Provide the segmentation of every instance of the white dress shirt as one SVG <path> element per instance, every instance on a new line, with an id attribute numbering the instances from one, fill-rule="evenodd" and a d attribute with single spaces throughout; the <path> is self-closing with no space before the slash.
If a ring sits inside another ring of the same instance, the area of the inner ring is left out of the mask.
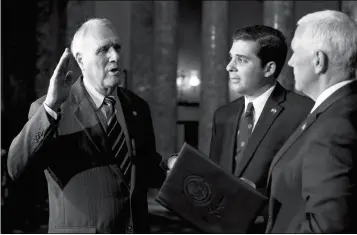
<path id="1" fill-rule="evenodd" d="M 276 84 L 275 84 L 258 97 L 252 100 L 250 97 L 244 96 L 245 100 L 245 107 L 244 112 L 246 111 L 248 103 L 252 101 L 254 109 L 253 118 L 254 121 L 252 131 L 253 131 L 265 105 L 268 99 L 276 86 Z"/>
<path id="2" fill-rule="evenodd" d="M 323 91 L 318 97 L 311 111 L 309 112 L 311 113 L 319 106 L 330 96 L 339 89 L 344 86 L 354 81 L 355 80 L 348 80 L 344 81 L 337 83 Z"/>

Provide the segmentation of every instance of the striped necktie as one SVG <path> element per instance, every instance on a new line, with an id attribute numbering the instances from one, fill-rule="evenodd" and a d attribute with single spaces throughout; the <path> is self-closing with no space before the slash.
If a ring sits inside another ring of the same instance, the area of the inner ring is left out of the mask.
<path id="1" fill-rule="evenodd" d="M 131 162 L 129 156 L 127 144 L 126 144 L 124 131 L 119 123 L 115 113 L 115 101 L 114 97 L 105 97 L 104 102 L 103 108 L 107 119 L 107 135 L 108 145 L 111 146 L 112 156 L 117 159 L 119 163 L 125 178 L 129 181 L 130 175 L 130 170 Z"/>

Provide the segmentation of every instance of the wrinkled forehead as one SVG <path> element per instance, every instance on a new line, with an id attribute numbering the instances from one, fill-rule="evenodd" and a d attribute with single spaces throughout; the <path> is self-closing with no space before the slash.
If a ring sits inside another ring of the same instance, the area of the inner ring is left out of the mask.
<path id="1" fill-rule="evenodd" d="M 88 29 L 84 35 L 83 39 L 85 44 L 86 44 L 86 47 L 95 48 L 103 46 L 107 44 L 121 44 L 121 41 L 119 36 L 114 28 L 105 25 L 101 25 L 99 26 L 95 26 Z"/>

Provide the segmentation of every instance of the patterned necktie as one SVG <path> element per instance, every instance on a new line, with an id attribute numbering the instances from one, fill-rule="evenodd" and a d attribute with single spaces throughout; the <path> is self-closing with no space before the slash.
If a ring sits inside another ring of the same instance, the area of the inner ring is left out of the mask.
<path id="1" fill-rule="evenodd" d="M 112 97 L 106 97 L 104 100 L 103 110 L 107 119 L 107 136 L 108 142 L 111 147 L 112 152 L 112 156 L 117 159 L 120 164 L 120 168 L 121 168 L 124 175 L 127 179 L 127 181 L 130 176 L 129 171 L 131 163 L 129 156 L 127 145 L 125 139 L 125 135 L 123 130 L 117 119 L 115 112 L 115 99 Z"/>
<path id="2" fill-rule="evenodd" d="M 254 107 L 252 102 L 249 102 L 247 106 L 247 107 L 244 117 L 245 115 L 245 119 L 247 124 L 248 132 L 247 130 L 248 136 L 249 139 L 250 135 L 252 132 L 253 127 L 254 123 Z"/>
<path id="3" fill-rule="evenodd" d="M 235 167 L 234 169 L 235 175 L 240 166 L 238 165 L 241 160 L 243 156 L 243 152 L 252 132 L 253 127 L 254 123 L 254 108 L 252 102 L 248 102 L 247 108 L 244 114 L 243 114 L 239 124 L 239 128 L 236 140 L 237 140 L 236 145 Z"/>

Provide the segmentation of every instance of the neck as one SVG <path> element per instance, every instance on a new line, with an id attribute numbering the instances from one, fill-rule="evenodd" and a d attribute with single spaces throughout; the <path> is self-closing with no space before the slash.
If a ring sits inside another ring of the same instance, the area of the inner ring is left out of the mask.
<path id="1" fill-rule="evenodd" d="M 262 95 L 264 93 L 274 85 L 275 85 L 276 81 L 275 80 L 271 82 L 270 82 L 267 84 L 266 84 L 258 89 L 252 93 L 244 95 L 246 96 L 246 97 L 249 101 L 253 101 L 258 97 Z"/>
<path id="2" fill-rule="evenodd" d="M 104 96 L 105 97 L 106 97 L 112 93 L 114 91 L 115 87 L 108 87 L 106 88 L 98 86 L 95 86 L 95 84 L 93 84 L 92 80 L 87 78 L 84 76 L 83 75 L 83 79 L 87 85 L 88 86 L 89 86 L 97 92 Z"/>
<path id="3" fill-rule="evenodd" d="M 116 88 L 112 87 L 114 88 L 110 88 L 96 89 L 96 90 L 104 96 L 106 97 L 110 95 L 114 90 Z"/>
<path id="4" fill-rule="evenodd" d="M 311 91 L 308 96 L 315 101 L 316 101 L 319 96 L 327 89 L 332 86 L 340 82 L 347 80 L 352 79 L 347 72 L 335 71 L 331 71 L 327 73 L 322 75 L 318 78 L 318 82 L 314 87 L 313 85 Z"/>

